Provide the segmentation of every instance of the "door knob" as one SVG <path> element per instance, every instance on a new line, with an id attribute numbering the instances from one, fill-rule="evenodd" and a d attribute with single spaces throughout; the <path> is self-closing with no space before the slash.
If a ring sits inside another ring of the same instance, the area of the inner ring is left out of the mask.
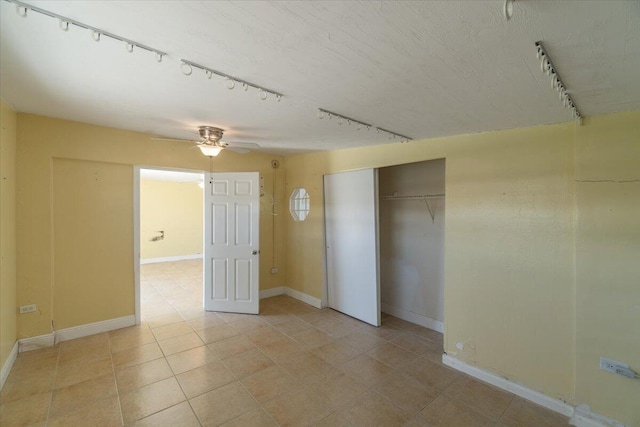
<path id="1" fill-rule="evenodd" d="M 260 253 L 259 252 L 258 250 L 253 250 L 252 253 L 252 255 L 256 255 Z"/>

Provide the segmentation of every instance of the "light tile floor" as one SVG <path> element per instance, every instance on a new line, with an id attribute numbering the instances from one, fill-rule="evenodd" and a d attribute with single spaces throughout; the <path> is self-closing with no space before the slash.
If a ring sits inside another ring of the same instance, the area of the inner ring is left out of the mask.
<path id="1" fill-rule="evenodd" d="M 143 325 L 65 342 L 53 347 L 20 354 L 0 395 L 0 423 L 3 427 L 30 426 L 223 426 L 455 426 L 538 427 L 567 426 L 566 418 L 446 367 L 441 362 L 442 334 L 384 315 L 383 327 L 375 328 L 329 309 L 319 310 L 289 297 L 280 296 L 262 300 L 260 316 L 202 312 L 201 307 L 201 261 L 183 261 L 142 266 Z"/>

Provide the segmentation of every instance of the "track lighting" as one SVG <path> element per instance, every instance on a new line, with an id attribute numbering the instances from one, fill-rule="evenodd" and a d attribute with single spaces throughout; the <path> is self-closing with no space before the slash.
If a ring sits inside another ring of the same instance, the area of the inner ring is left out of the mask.
<path id="1" fill-rule="evenodd" d="M 513 14 L 513 4 L 515 0 L 505 0 L 503 8 L 504 18 L 508 21 L 512 18 Z"/>
<path id="2" fill-rule="evenodd" d="M 185 74 L 187 76 L 191 75 L 193 71 L 192 67 L 190 64 L 186 63 L 183 61 L 181 65 L 181 69 L 184 75 Z"/>
<path id="3" fill-rule="evenodd" d="M 68 31 L 71 25 L 88 30 L 93 40 L 97 42 L 104 36 L 124 43 L 126 49 L 130 54 L 137 48 L 151 52 L 155 54 L 155 58 L 158 63 L 162 62 L 167 53 L 150 47 L 140 43 L 66 17 L 35 6 L 30 5 L 17 0 L 4 0 L 8 2 L 15 4 L 17 13 L 22 17 L 26 17 L 29 10 L 33 11 L 48 17 L 56 19 L 61 30 Z M 278 103 L 284 95 L 275 91 L 260 86 L 221 72 L 208 68 L 186 60 L 182 59 L 180 63 L 181 70 L 184 75 L 189 76 L 193 73 L 193 68 L 197 68 L 203 70 L 209 80 L 214 74 L 226 79 L 228 88 L 233 89 L 237 83 L 241 83 L 245 91 L 252 87 L 258 90 L 259 99 L 266 100 L 269 94 L 273 95 Z"/>
<path id="4" fill-rule="evenodd" d="M 266 100 L 269 94 L 273 95 L 279 103 L 279 101 L 284 95 L 280 93 L 263 87 L 216 70 L 204 66 L 185 59 L 181 59 L 184 68 L 185 65 L 189 66 L 189 70 L 196 68 L 204 71 L 207 77 L 214 75 L 224 78 L 227 82 L 227 88 L 233 89 L 237 83 L 241 84 L 246 92 L 251 87 L 258 90 L 258 97 L 262 100 Z M 189 76 L 192 72 L 185 72 L 185 69 L 183 68 L 183 74 Z"/>
<path id="5" fill-rule="evenodd" d="M 551 77 L 551 88 L 557 90 L 560 100 L 565 108 L 571 109 L 572 117 L 582 124 L 582 118 L 583 118 L 570 94 L 566 89 L 557 70 L 553 64 L 541 41 L 535 42 L 537 59 L 541 61 L 541 71 L 545 74 Z"/>
<path id="6" fill-rule="evenodd" d="M 28 8 L 24 4 L 20 4 L 16 3 L 16 13 L 22 17 L 26 17 L 27 15 Z M 25 12 L 20 12 L 21 9 L 25 10 L 23 11 Z"/>
<path id="7" fill-rule="evenodd" d="M 166 53 L 137 42 L 97 28 L 55 13 L 38 7 L 27 4 L 17 0 L 4 0 L 16 5 L 16 12 L 23 17 L 27 17 L 27 11 L 30 10 L 51 18 L 57 19 L 60 29 L 66 32 L 69 30 L 70 24 L 90 31 L 93 40 L 99 41 L 103 35 L 112 39 L 123 42 L 128 52 L 132 53 L 135 47 L 154 53 L 158 56 L 162 57 L 167 55 Z"/>
<path id="8" fill-rule="evenodd" d="M 323 109 L 319 108 L 318 111 L 318 118 L 323 119 L 325 113 L 330 120 L 334 116 L 338 117 L 338 124 L 341 125 L 345 120 L 349 126 L 353 123 L 357 125 L 357 129 L 358 131 L 365 127 L 367 131 L 371 129 L 372 125 L 352 118 Z M 401 139 L 400 143 L 408 142 L 413 139 L 408 137 L 382 128 L 376 127 L 376 134 L 385 133 L 388 135 L 388 139 L 394 139 L 399 138 Z"/>

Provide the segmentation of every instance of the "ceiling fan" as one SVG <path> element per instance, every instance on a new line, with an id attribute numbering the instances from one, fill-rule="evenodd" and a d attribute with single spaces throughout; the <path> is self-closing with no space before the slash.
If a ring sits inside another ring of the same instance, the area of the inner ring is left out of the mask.
<path id="1" fill-rule="evenodd" d="M 195 142 L 204 155 L 211 157 L 216 156 L 224 149 L 239 153 L 246 153 L 254 150 L 258 150 L 261 148 L 258 144 L 239 142 L 222 142 L 221 140 L 224 132 L 221 128 L 210 126 L 199 126 L 198 131 L 199 129 L 200 140 L 196 141 L 181 139 L 153 137 L 152 139 L 161 140 L 169 140 L 180 141 Z"/>

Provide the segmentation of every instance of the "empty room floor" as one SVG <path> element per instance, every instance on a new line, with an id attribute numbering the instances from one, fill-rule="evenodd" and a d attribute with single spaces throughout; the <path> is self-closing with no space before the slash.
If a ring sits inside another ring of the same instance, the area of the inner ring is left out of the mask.
<path id="1" fill-rule="evenodd" d="M 20 354 L 0 395 L 0 426 L 11 426 L 199 426 L 275 426 L 279 425 L 358 426 L 452 426 L 547 427 L 568 425 L 566 418 L 513 395 L 492 387 L 442 365 L 442 334 L 389 316 L 383 316 L 383 327 L 376 328 L 329 309 L 319 310 L 287 296 L 272 297 L 261 301 L 260 316 L 202 312 L 201 306 L 201 261 L 143 265 L 143 321 L 141 325 L 61 343 L 52 347 Z"/>

